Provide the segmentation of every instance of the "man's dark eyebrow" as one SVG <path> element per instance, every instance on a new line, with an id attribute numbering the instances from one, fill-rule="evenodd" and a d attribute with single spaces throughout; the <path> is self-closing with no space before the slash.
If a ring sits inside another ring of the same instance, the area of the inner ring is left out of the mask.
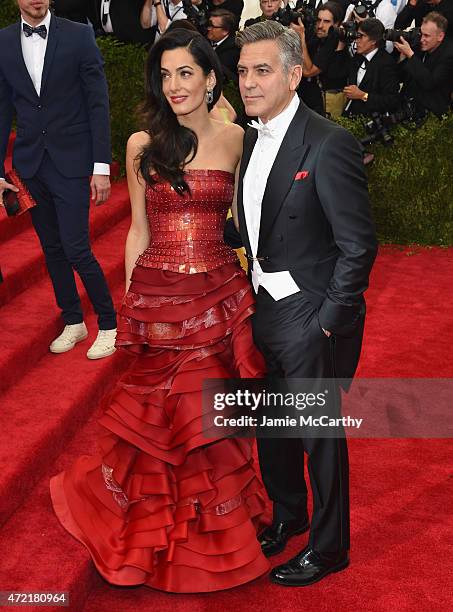
<path id="1" fill-rule="evenodd" d="M 257 64 L 251 67 L 255 69 L 260 68 L 268 68 L 272 69 L 272 67 L 266 63 L 260 63 L 262 64 Z M 238 69 L 241 68 L 246 68 L 246 67 L 240 64 L 237 65 Z"/>

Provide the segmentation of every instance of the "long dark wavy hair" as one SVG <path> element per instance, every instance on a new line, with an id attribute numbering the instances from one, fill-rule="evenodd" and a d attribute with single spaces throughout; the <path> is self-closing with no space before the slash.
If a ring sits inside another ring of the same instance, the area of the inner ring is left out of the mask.
<path id="1" fill-rule="evenodd" d="M 200 33 L 182 29 L 176 29 L 163 35 L 150 49 L 146 64 L 146 97 L 141 109 L 145 131 L 150 135 L 150 142 L 139 155 L 139 168 L 146 182 L 152 186 L 159 182 L 151 173 L 151 169 L 158 175 L 159 179 L 168 182 L 181 195 L 191 192 L 184 178 L 184 165 L 194 159 L 197 152 L 198 141 L 196 134 L 190 129 L 181 125 L 166 99 L 162 89 L 161 66 L 162 55 L 165 51 L 180 48 L 186 48 L 207 77 L 214 70 L 216 80 L 212 103 L 208 105 L 209 111 L 221 96 L 222 72 L 219 59 L 208 41 Z"/>

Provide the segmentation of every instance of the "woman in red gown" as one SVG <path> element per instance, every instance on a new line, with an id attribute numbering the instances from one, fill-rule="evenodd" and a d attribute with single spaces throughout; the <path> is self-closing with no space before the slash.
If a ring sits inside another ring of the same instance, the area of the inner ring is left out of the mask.
<path id="1" fill-rule="evenodd" d="M 120 313 L 117 345 L 138 355 L 133 367 L 119 382 L 100 422 L 105 431 L 97 457 L 82 456 L 70 469 L 51 479 L 51 494 L 55 511 L 63 526 L 88 549 L 100 574 L 113 585 L 144 585 L 171 592 L 206 592 L 229 588 L 248 582 L 267 572 L 269 565 L 255 536 L 265 506 L 264 491 L 253 464 L 251 439 L 228 438 L 211 441 L 203 435 L 201 390 L 205 378 L 260 377 L 264 371 L 262 358 L 253 345 L 249 318 L 255 308 L 249 284 L 233 250 L 223 243 L 223 228 L 227 211 L 233 201 L 234 174 L 242 152 L 242 128 L 216 121 L 207 114 L 221 93 L 221 72 L 217 57 L 207 41 L 198 33 L 178 29 L 162 37 L 150 51 L 147 67 L 146 131 L 131 135 L 127 150 L 127 169 L 132 211 L 131 225 L 126 244 L 126 293 Z"/>

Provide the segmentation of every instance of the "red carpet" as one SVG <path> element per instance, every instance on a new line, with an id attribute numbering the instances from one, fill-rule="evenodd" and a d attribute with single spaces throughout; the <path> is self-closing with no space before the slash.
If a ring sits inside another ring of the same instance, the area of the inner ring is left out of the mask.
<path id="1" fill-rule="evenodd" d="M 31 591 L 70 591 L 70 611 L 97 612 L 107 610 L 126 612 L 139 609 L 166 610 L 279 610 L 332 611 L 445 610 L 450 609 L 451 535 L 448 529 L 452 496 L 451 443 L 447 440 L 354 440 L 350 441 L 352 544 L 350 568 L 308 588 L 288 589 L 271 585 L 265 577 L 237 589 L 206 595 L 168 595 L 145 588 L 117 588 L 107 585 L 96 574 L 84 548 L 68 536 L 53 516 L 48 491 L 48 479 L 96 445 L 96 413 L 102 398 L 129 364 L 128 357 L 117 352 L 113 358 L 90 363 L 84 355 L 97 330 L 92 312 L 87 319 L 91 337 L 68 354 L 57 356 L 47 352 L 48 343 L 59 329 L 58 315 L 37 243 L 27 222 L 0 218 L 1 267 L 6 282 L 0 288 L 0 402 L 0 548 L 0 590 Z M 371 280 L 371 288 L 367 294 L 368 318 L 360 377 L 453 377 L 451 347 L 453 340 L 451 321 L 453 249 L 401 249 L 397 247 L 382 247 Z M 93 248 L 104 268 L 117 302 L 123 293 L 123 251 L 128 222 L 128 201 L 124 183 L 116 184 L 111 202 L 92 211 Z M 306 534 L 292 541 L 285 553 L 273 559 L 278 564 L 305 545 Z"/>

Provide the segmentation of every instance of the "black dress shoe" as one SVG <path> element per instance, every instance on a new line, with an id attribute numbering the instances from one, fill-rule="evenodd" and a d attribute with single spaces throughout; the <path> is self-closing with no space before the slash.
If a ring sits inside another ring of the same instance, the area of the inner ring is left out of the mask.
<path id="1" fill-rule="evenodd" d="M 271 556 L 279 553 L 283 551 L 289 538 L 295 535 L 301 534 L 305 532 L 309 529 L 309 523 L 308 518 L 302 521 L 296 520 L 288 521 L 274 522 L 261 533 L 258 538 L 264 555 L 267 556 Z"/>
<path id="2" fill-rule="evenodd" d="M 347 551 L 342 552 L 338 554 L 321 555 L 308 546 L 295 557 L 285 564 L 278 566 L 271 571 L 270 578 L 272 582 L 286 586 L 304 586 L 312 584 L 320 580 L 330 573 L 341 571 L 349 565 L 349 559 Z"/>

